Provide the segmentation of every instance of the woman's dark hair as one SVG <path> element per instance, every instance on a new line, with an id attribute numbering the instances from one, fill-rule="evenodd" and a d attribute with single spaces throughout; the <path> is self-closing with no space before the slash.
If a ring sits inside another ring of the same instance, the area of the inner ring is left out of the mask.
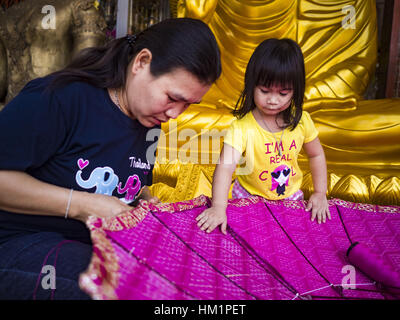
<path id="1" fill-rule="evenodd" d="M 103 46 L 84 49 L 63 69 L 54 73 L 50 84 L 50 88 L 61 86 L 74 81 L 84 81 L 100 88 L 119 88 L 125 85 L 128 65 L 141 50 L 146 48 L 152 52 L 150 71 L 153 76 L 160 76 L 181 67 L 195 76 L 204 84 L 211 84 L 217 80 L 221 73 L 220 52 L 215 38 L 209 27 L 202 21 L 189 18 L 177 18 L 175 19 L 168 19 L 154 25 L 134 36 L 128 36 L 113 40 Z"/>
<path id="2" fill-rule="evenodd" d="M 297 125 L 302 115 L 302 107 L 304 98 L 305 84 L 305 75 L 304 58 L 301 50 L 298 44 L 294 41 L 290 39 L 279 39 L 271 38 L 263 41 L 255 50 L 250 59 L 246 69 L 244 89 L 239 98 L 233 113 L 236 117 L 241 118 L 250 111 L 256 108 L 254 101 L 254 89 L 259 85 L 269 87 L 273 85 L 279 85 L 287 88 L 288 86 L 293 88 L 293 99 L 295 107 L 290 107 L 283 111 L 283 119 L 285 123 L 285 127 L 290 127 L 292 131 Z"/>

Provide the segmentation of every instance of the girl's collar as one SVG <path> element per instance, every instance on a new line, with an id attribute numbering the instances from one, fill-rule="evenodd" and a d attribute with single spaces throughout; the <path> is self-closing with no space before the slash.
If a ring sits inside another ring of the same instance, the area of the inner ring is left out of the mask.
<path id="1" fill-rule="evenodd" d="M 254 109 L 249 112 L 250 114 L 249 116 L 258 126 L 259 127 L 266 132 L 270 133 L 271 134 L 280 133 L 286 129 L 282 129 L 278 131 L 273 131 L 273 132 L 269 130 L 262 125 L 261 119 L 260 118 L 260 123 L 256 118 L 256 117 L 253 112 L 257 112 L 256 109 Z"/>

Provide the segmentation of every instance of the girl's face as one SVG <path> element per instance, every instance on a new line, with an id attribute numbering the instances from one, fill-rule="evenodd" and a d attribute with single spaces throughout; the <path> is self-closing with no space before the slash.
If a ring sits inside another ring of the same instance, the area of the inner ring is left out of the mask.
<path id="1" fill-rule="evenodd" d="M 272 85 L 268 87 L 261 85 L 257 85 L 254 90 L 254 102 L 257 108 L 262 114 L 267 116 L 272 115 L 278 114 L 286 109 L 291 105 L 291 101 L 293 96 L 293 88 L 290 86 Z"/>
<path id="2" fill-rule="evenodd" d="M 211 85 L 205 84 L 199 81 L 194 75 L 182 68 L 177 69 L 164 75 L 154 77 L 150 72 L 151 52 L 149 56 L 137 57 L 131 67 L 131 72 L 128 76 L 127 80 L 126 89 L 127 110 L 130 116 L 137 119 L 144 127 L 153 127 L 169 120 L 177 118 L 180 114 L 186 110 L 189 105 L 199 103 L 204 95 L 209 89 Z"/>

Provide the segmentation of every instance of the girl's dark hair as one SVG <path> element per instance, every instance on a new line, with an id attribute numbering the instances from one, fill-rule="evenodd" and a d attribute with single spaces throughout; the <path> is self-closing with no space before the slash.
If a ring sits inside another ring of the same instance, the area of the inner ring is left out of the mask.
<path id="1" fill-rule="evenodd" d="M 54 73 L 50 84 L 50 88 L 61 86 L 76 81 L 84 81 L 100 88 L 118 88 L 125 85 L 128 65 L 132 60 L 142 49 L 146 48 L 152 52 L 150 71 L 153 76 L 160 76 L 181 67 L 191 73 L 206 84 L 212 84 L 221 74 L 220 52 L 214 36 L 209 27 L 202 21 L 189 18 L 177 18 L 175 19 L 168 19 L 154 25 L 134 36 L 129 36 L 113 40 L 103 46 L 84 49 L 63 69 Z"/>
<path id="2" fill-rule="evenodd" d="M 286 125 L 285 127 L 290 127 L 292 131 L 297 125 L 302 115 L 302 107 L 304 98 L 305 84 L 305 75 L 304 58 L 301 50 L 298 44 L 294 41 L 290 39 L 277 39 L 274 38 L 265 40 L 256 48 L 249 61 L 245 74 L 245 81 L 244 88 L 233 112 L 236 117 L 241 118 L 250 111 L 256 108 L 254 101 L 254 90 L 259 84 L 268 87 L 272 85 L 280 85 L 284 87 L 290 86 L 293 90 L 294 108 L 290 107 L 283 111 L 283 119 Z"/>

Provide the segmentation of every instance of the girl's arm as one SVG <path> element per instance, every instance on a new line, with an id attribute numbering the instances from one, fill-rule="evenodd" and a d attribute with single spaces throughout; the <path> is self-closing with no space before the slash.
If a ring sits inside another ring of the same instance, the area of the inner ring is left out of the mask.
<path id="1" fill-rule="evenodd" d="M 212 231 L 219 225 L 222 225 L 221 230 L 225 235 L 227 222 L 226 215 L 226 209 L 228 201 L 228 196 L 233 174 L 240 159 L 241 154 L 235 149 L 228 144 L 224 144 L 221 153 L 219 161 L 214 172 L 212 187 L 212 206 L 197 217 L 198 225 L 200 228 L 208 233 Z"/>
<path id="2" fill-rule="evenodd" d="M 318 217 L 318 223 L 326 222 L 326 217 L 331 218 L 329 210 L 328 203 L 326 198 L 327 186 L 327 170 L 325 157 L 324 152 L 322 146 L 318 137 L 312 141 L 308 143 L 304 144 L 304 148 L 307 155 L 309 159 L 310 170 L 312 175 L 312 179 L 314 188 L 314 192 L 310 198 L 306 210 L 308 211 L 312 209 L 312 215 L 311 220 L 314 221 L 315 217 Z"/>
<path id="3" fill-rule="evenodd" d="M 91 215 L 96 215 L 102 217 L 107 217 L 116 215 L 125 211 L 133 209 L 119 200 L 115 197 L 79 191 L 73 191 L 71 194 L 70 189 L 60 187 L 50 184 L 41 181 L 24 172 L 0 170 L 0 209 L 16 213 L 22 213 L 36 215 L 43 215 L 64 217 L 66 213 L 69 201 L 68 217 L 86 222 L 87 218 Z M 70 194 L 71 198 L 69 202 Z"/>
<path id="4" fill-rule="evenodd" d="M 230 145 L 224 143 L 221 153 L 220 157 L 219 162 L 216 167 L 213 178 L 212 197 L 212 207 L 221 207 L 226 208 L 227 206 L 229 190 L 232 180 L 232 176 L 235 170 L 240 158 L 240 153 Z"/>

